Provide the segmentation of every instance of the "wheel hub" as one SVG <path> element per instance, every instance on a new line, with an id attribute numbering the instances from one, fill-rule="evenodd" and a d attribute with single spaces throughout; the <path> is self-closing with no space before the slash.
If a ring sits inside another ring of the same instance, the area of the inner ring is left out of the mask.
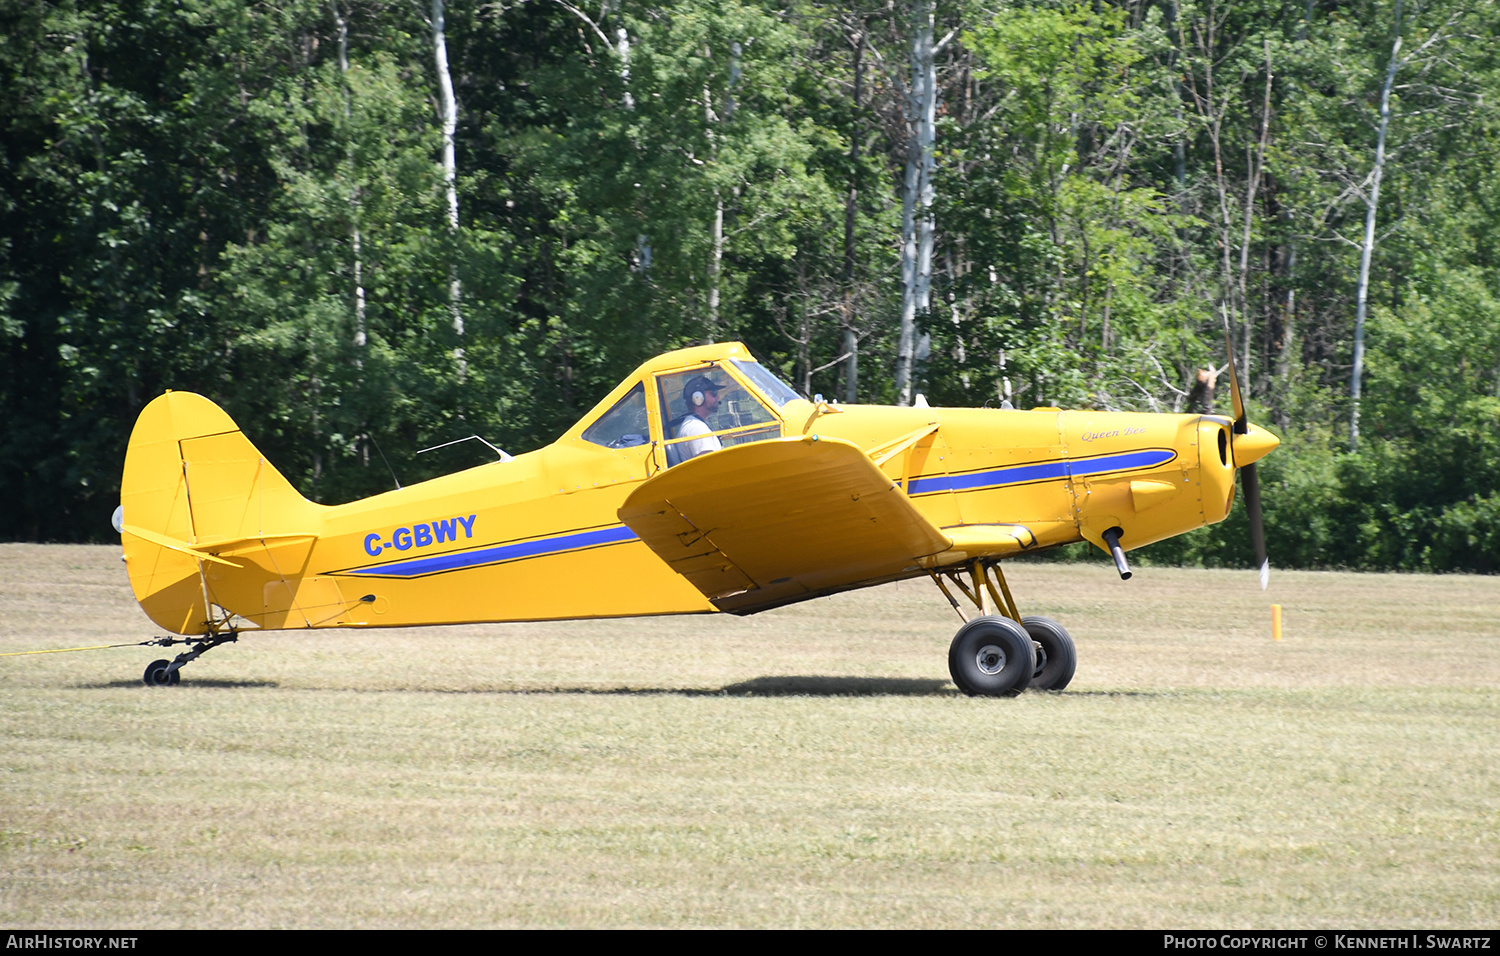
<path id="1" fill-rule="evenodd" d="M 986 675 L 995 675 L 1004 669 L 1006 662 L 1005 650 L 996 644 L 986 644 L 977 651 L 975 659 L 977 668 Z"/>

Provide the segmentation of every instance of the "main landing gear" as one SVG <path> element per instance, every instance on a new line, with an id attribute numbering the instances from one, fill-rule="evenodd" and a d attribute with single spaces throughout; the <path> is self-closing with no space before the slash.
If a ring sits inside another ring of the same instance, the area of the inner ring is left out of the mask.
<path id="1" fill-rule="evenodd" d="M 144 671 L 143 680 L 147 686 L 165 686 L 178 684 L 181 678 L 180 670 L 184 665 L 217 646 L 237 641 L 237 632 L 232 630 L 224 633 L 214 633 L 193 637 L 178 638 L 164 637 L 146 643 L 151 646 L 169 647 L 178 644 L 187 645 L 189 649 L 179 654 L 172 660 L 161 659 L 151 662 Z"/>
<path id="2" fill-rule="evenodd" d="M 1070 635 L 1060 624 L 1045 617 L 1020 616 L 998 563 L 975 560 L 969 568 L 949 568 L 932 574 L 933 579 L 965 623 L 950 645 L 949 666 L 954 683 L 969 696 L 1015 696 L 1028 688 L 1060 691 L 1070 683 L 1076 669 L 1076 650 Z M 942 578 L 946 577 L 979 611 L 981 615 L 969 620 Z M 963 579 L 964 570 L 968 570 L 972 588 Z M 1001 613 L 991 613 L 992 606 Z"/>

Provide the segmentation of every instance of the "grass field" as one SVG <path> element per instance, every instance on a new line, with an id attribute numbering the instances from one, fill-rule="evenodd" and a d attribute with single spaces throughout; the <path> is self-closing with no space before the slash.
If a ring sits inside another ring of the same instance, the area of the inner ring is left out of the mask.
<path id="1" fill-rule="evenodd" d="M 1268 596 L 1251 573 L 1145 568 L 1126 584 L 1107 566 L 1016 563 L 1008 573 L 1023 611 L 1059 618 L 1079 641 L 1079 674 L 1066 692 L 997 700 L 964 698 L 948 681 L 945 652 L 959 621 L 929 582 L 887 586 L 745 618 L 703 617 L 353 633 L 295 632 L 250 637 L 189 664 L 180 687 L 146 688 L 139 674 L 161 649 L 139 648 L 0 658 L 0 923 L 49 927 L 794 926 L 988 927 L 1493 927 L 1500 923 L 1500 578 L 1275 572 Z M 146 640 L 156 632 L 131 600 L 116 547 L 0 545 L 0 652 Z M 1270 601 L 1285 605 L 1285 640 L 1270 640 Z"/>

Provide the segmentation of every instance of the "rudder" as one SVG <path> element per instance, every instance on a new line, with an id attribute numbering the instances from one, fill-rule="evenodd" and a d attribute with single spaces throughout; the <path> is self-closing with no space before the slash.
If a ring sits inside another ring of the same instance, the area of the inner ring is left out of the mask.
<path id="1" fill-rule="evenodd" d="M 230 417 L 211 400 L 190 392 L 168 392 L 149 403 L 136 422 L 127 451 L 121 487 L 122 539 L 132 590 L 151 620 L 181 635 L 208 631 L 211 603 L 241 614 L 263 612 L 266 578 L 284 580 L 289 573 L 299 575 L 316 536 L 319 506 L 302 497 L 247 439 Z"/>

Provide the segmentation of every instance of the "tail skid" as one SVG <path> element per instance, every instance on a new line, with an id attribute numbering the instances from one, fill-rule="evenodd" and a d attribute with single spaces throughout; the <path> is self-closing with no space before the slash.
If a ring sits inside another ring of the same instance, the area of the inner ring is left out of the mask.
<path id="1" fill-rule="evenodd" d="M 122 538 L 131 586 L 145 613 L 158 625 L 179 634 L 211 634 L 244 626 L 272 629 L 306 627 L 338 621 L 347 606 L 332 580 L 305 577 L 313 547 L 319 537 L 324 507 L 304 499 L 260 453 L 225 412 L 207 398 L 188 392 L 168 392 L 149 404 L 136 423 L 127 452 L 121 491 L 123 515 Z"/>

